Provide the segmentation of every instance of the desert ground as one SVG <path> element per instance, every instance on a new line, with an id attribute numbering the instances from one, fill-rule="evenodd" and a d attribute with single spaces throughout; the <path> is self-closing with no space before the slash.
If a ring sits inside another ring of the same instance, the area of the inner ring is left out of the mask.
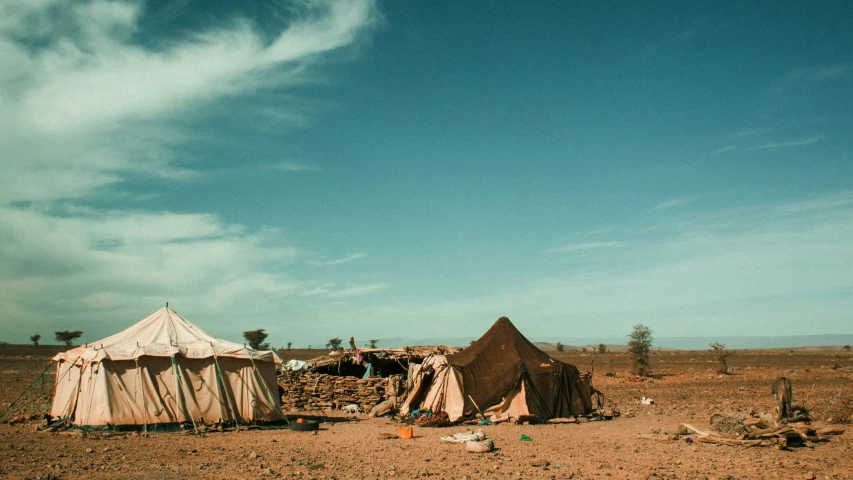
<path id="1" fill-rule="evenodd" d="M 465 453 L 464 444 L 443 443 L 441 436 L 480 427 L 415 428 L 415 438 L 406 440 L 384 438 L 396 432 L 399 424 L 391 418 L 325 422 L 316 434 L 286 430 L 248 430 L 186 434 L 75 435 L 70 432 L 49 433 L 38 429 L 39 421 L 0 425 L 0 478 L 394 478 L 605 478 L 775 478 L 796 479 L 853 478 L 853 436 L 848 430 L 826 442 L 788 449 L 719 445 L 687 442 L 684 437 L 671 436 L 682 422 L 709 429 L 713 413 L 772 412 L 771 381 L 783 375 L 793 380 L 794 403 L 810 410 L 813 427 L 840 424 L 847 428 L 853 419 L 853 354 L 840 348 L 737 351 L 729 360 L 731 374 L 721 376 L 713 353 L 698 351 L 663 351 L 652 354 L 653 377 L 637 383 L 628 375 L 629 359 L 624 352 L 607 353 L 595 356 L 594 385 L 618 406 L 622 416 L 613 420 L 554 425 L 498 425 L 481 427 L 495 443 L 495 451 L 482 454 Z M 0 410 L 4 410 L 37 377 L 57 348 L 8 347 L 0 349 Z M 588 372 L 593 358 L 591 353 L 569 352 L 551 354 Z M 291 357 L 305 359 L 320 355 L 321 351 L 290 351 Z M 640 397 L 653 398 L 654 405 L 639 405 Z M 523 433 L 532 441 L 519 441 Z"/>

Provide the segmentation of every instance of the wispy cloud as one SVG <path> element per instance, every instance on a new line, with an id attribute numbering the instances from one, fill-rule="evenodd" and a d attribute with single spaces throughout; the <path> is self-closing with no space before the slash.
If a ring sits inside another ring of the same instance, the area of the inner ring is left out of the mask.
<path id="1" fill-rule="evenodd" d="M 699 196 L 685 196 L 672 199 L 659 203 L 652 208 L 656 210 L 660 210 L 669 209 L 679 206 L 694 202 L 700 198 Z"/>
<path id="2" fill-rule="evenodd" d="M 594 249 L 611 248 L 622 247 L 626 244 L 620 241 L 608 241 L 606 242 L 594 242 L 574 243 L 546 250 L 549 252 L 557 252 L 559 253 L 574 252 Z"/>
<path id="3" fill-rule="evenodd" d="M 371 284 L 350 286 L 339 290 L 335 290 L 328 293 L 328 296 L 333 297 L 351 297 L 367 295 L 387 289 L 389 285 L 385 283 L 373 283 Z"/>
<path id="4" fill-rule="evenodd" d="M 737 132 L 732 135 L 737 138 L 749 137 L 763 135 L 770 133 L 774 130 L 769 127 L 764 127 L 762 128 L 758 128 L 745 130 Z"/>
<path id="5" fill-rule="evenodd" d="M 785 75 L 773 86 L 769 90 L 770 93 L 777 94 L 783 93 L 799 85 L 815 82 L 834 80 L 840 78 L 850 75 L 853 70 L 853 64 L 839 64 L 832 66 L 817 68 L 813 67 L 809 68 L 803 68 L 794 70 Z"/>
<path id="6" fill-rule="evenodd" d="M 65 3 L 52 0 L 35 2 L 0 2 L 0 57 L 4 58 L 0 76 L 0 142 L 3 146 L 4 175 L 0 177 L 0 201 L 80 198 L 121 182 L 125 177 L 140 175 L 189 179 L 189 171 L 178 168 L 174 151 L 184 144 L 192 111 L 223 99 L 252 94 L 260 90 L 304 83 L 313 79 L 312 74 L 324 53 L 354 44 L 377 20 L 376 8 L 371 0 L 323 1 L 299 4 L 289 22 L 283 19 L 279 32 L 263 31 L 246 17 L 234 16 L 204 30 L 183 33 L 155 46 L 133 42 L 139 32 L 143 2 L 110 2 L 99 0 Z M 276 110 L 279 117 L 306 117 L 306 107 Z M 267 114 L 271 107 L 258 104 L 258 113 Z"/>
<path id="7" fill-rule="evenodd" d="M 284 172 L 322 172 L 321 168 L 315 165 L 303 162 L 295 161 L 283 161 L 273 164 L 270 168 Z"/>
<path id="8" fill-rule="evenodd" d="M 199 114 L 209 114 L 235 98 L 253 98 L 256 112 L 245 115 L 259 123 L 286 122 L 299 127 L 313 113 L 308 103 L 295 99 L 293 108 L 278 108 L 256 98 L 287 97 L 288 87 L 323 80 L 319 70 L 327 54 L 357 44 L 377 23 L 378 13 L 373 0 L 316 1 L 270 6 L 279 10 L 260 26 L 241 13 L 220 17 L 207 29 L 163 32 L 159 42 L 138 42 L 139 38 L 150 39 L 141 20 L 149 6 L 142 1 L 81 0 L 76 2 L 9 0 L 0 2 L 0 165 L 0 307 L 26 329 L 63 319 L 84 327 L 88 336 L 114 331 L 115 323 L 132 321 L 167 300 L 187 306 L 206 319 L 214 334 L 232 329 L 235 310 L 247 318 L 278 318 L 282 303 L 299 298 L 360 295 L 381 289 L 380 284 L 348 286 L 350 281 L 295 276 L 295 265 L 305 261 L 303 249 L 283 242 L 277 229 L 236 224 L 206 212 L 149 211 L 141 201 L 131 207 L 95 208 L 80 205 L 99 205 L 139 194 L 122 186 L 128 179 L 151 187 L 145 195 L 156 195 L 161 178 L 184 183 L 210 171 L 228 170 L 232 165 L 209 165 L 193 155 L 193 145 L 226 142 L 207 133 Z M 289 172 L 321 170 L 308 162 L 281 161 L 272 168 Z"/>
<path id="9" fill-rule="evenodd" d="M 308 263 L 314 266 L 328 266 L 339 265 L 349 263 L 367 256 L 367 253 L 355 253 L 341 258 L 330 260 L 309 260 Z"/>
<path id="10" fill-rule="evenodd" d="M 372 322 L 362 326 L 378 332 L 388 321 L 403 322 L 428 320 L 435 330 L 449 336 L 471 335 L 476 329 L 451 319 L 464 318 L 476 319 L 485 328 L 500 315 L 507 315 L 529 336 L 553 337 L 558 332 L 579 336 L 623 336 L 635 323 L 645 323 L 661 335 L 762 335 L 771 330 L 780 334 L 849 333 L 849 293 L 853 283 L 853 250 L 849 249 L 853 231 L 853 191 L 820 197 L 785 200 L 697 214 L 687 213 L 656 220 L 654 241 L 627 242 L 613 261 L 601 261 L 593 269 L 569 269 L 483 295 L 446 300 L 427 298 L 422 302 L 385 304 L 367 313 Z M 331 317 L 346 319 L 348 311 L 342 310 Z"/>
<path id="11" fill-rule="evenodd" d="M 822 135 L 820 136 L 816 136 L 800 140 L 777 142 L 763 144 L 750 147 L 749 150 L 758 150 L 767 149 L 784 148 L 804 146 L 815 144 L 823 140 L 826 137 Z"/>
<path id="12" fill-rule="evenodd" d="M 737 148 L 735 145 L 727 145 L 711 152 L 713 154 L 718 154 L 734 150 Z"/>

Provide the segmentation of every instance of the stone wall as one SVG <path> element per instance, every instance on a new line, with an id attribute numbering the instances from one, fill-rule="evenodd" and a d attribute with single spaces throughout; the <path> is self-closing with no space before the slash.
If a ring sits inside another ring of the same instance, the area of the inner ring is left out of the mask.
<path id="1" fill-rule="evenodd" d="M 388 378 L 360 378 L 349 376 L 338 376 L 309 372 L 285 372 L 278 377 L 278 381 L 283 390 L 282 401 L 282 411 L 303 411 L 310 412 L 311 410 L 328 411 L 339 409 L 346 405 L 353 404 L 358 404 L 362 412 L 368 412 L 385 399 L 385 392 Z"/>

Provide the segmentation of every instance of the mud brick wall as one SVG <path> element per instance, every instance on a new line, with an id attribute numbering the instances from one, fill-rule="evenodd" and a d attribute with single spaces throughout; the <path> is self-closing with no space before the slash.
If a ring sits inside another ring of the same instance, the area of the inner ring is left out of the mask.
<path id="1" fill-rule="evenodd" d="M 328 411 L 337 409 L 350 404 L 358 404 L 363 412 L 368 412 L 376 405 L 384 400 L 387 378 L 369 378 L 363 379 L 355 377 L 329 375 L 310 372 L 285 372 L 278 377 L 278 381 L 283 390 L 282 401 L 282 410 L 287 411 L 296 411 L 319 410 Z"/>

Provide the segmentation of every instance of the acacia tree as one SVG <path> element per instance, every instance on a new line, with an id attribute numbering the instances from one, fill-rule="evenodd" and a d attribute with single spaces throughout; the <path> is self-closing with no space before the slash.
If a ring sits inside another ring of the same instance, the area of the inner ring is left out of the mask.
<path id="1" fill-rule="evenodd" d="M 243 334 L 244 337 L 249 344 L 252 349 L 259 350 L 264 349 L 263 347 L 269 348 L 268 344 L 265 344 L 264 341 L 268 336 L 264 329 L 258 329 L 256 330 L 244 331 Z"/>
<path id="2" fill-rule="evenodd" d="M 633 372 L 638 375 L 643 376 L 647 376 L 651 373 L 650 362 L 650 353 L 653 339 L 651 330 L 643 324 L 636 324 L 629 335 L 628 350 L 630 356 L 633 364 Z"/>
<path id="3" fill-rule="evenodd" d="M 601 342 L 598 346 L 598 352 L 602 354 L 606 353 L 607 352 L 607 348 L 606 344 L 602 343 Z"/>
<path id="4" fill-rule="evenodd" d="M 73 341 L 81 336 L 83 332 L 78 330 L 79 331 L 71 331 L 68 330 L 64 331 L 55 331 L 55 339 L 60 342 L 65 343 L 68 347 L 72 346 Z"/>
<path id="5" fill-rule="evenodd" d="M 375 348 L 377 347 L 378 339 L 370 339 L 369 342 L 369 348 Z"/>
<path id="6" fill-rule="evenodd" d="M 35 334 L 30 337 L 31 342 L 33 343 L 34 347 L 38 347 L 39 346 L 39 342 L 41 338 L 41 335 L 39 334 Z"/>
<path id="7" fill-rule="evenodd" d="M 556 351 L 559 352 L 563 352 L 565 351 L 565 347 L 561 342 L 557 342 L 555 345 Z"/>
<path id="8" fill-rule="evenodd" d="M 292 343 L 293 342 L 289 341 L 287 343 L 287 348 L 288 350 L 292 349 Z"/>
<path id="9" fill-rule="evenodd" d="M 339 350 L 341 346 L 342 342 L 342 338 L 336 337 L 331 339 L 327 342 L 326 347 L 335 350 Z"/>
<path id="10" fill-rule="evenodd" d="M 726 349 L 726 345 L 718 342 L 714 342 L 709 344 L 711 349 L 716 355 L 717 360 L 720 365 L 716 373 L 727 375 L 729 373 L 728 370 L 727 359 L 734 354 L 734 353 Z"/>

